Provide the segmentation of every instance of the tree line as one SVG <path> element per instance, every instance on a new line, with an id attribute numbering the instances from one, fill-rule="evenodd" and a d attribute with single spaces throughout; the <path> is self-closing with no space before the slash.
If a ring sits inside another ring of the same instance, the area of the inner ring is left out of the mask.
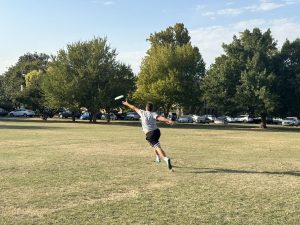
<path id="1" fill-rule="evenodd" d="M 180 108 L 186 113 L 198 113 L 203 106 L 215 107 L 220 112 L 227 115 L 236 115 L 241 112 L 262 117 L 262 127 L 266 127 L 266 117 L 271 115 L 276 116 L 300 116 L 300 38 L 293 41 L 286 40 L 280 50 L 269 29 L 264 33 L 258 28 L 247 30 L 233 36 L 232 43 L 222 45 L 224 51 L 206 71 L 205 63 L 198 48 L 192 45 L 190 36 L 188 31 L 182 23 L 178 23 L 161 31 L 151 34 L 147 40 L 150 44 L 137 75 L 133 73 L 130 66 L 118 61 L 116 49 L 112 49 L 105 38 L 95 37 L 91 40 L 75 42 L 58 51 L 56 56 L 52 56 L 42 53 L 28 53 L 20 57 L 17 63 L 9 68 L 0 78 L 0 107 L 16 107 L 22 104 L 34 109 L 38 109 L 66 107 L 75 112 L 81 107 L 86 107 L 93 116 L 92 120 L 96 122 L 96 115 L 101 108 L 108 112 L 118 106 L 114 100 L 115 95 L 125 94 L 137 104 L 143 105 L 146 101 L 152 101 L 166 116 L 171 109 Z"/>

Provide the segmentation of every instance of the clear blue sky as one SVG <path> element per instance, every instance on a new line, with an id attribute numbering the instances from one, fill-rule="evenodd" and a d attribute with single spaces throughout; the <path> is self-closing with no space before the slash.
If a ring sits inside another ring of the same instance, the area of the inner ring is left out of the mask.
<path id="1" fill-rule="evenodd" d="M 192 44 L 199 48 L 207 66 L 214 62 L 214 58 L 222 53 L 221 43 L 228 43 L 232 41 L 232 36 L 248 28 L 260 27 L 264 32 L 267 28 L 271 29 L 274 39 L 278 41 L 279 49 L 286 38 L 293 40 L 300 36 L 300 0 L 187 0 L 47 0 L 0 0 L 0 75 L 10 66 L 17 62 L 18 57 L 28 52 L 55 54 L 59 49 L 64 48 L 67 44 L 81 40 L 88 40 L 95 36 L 106 37 L 111 47 L 117 49 L 119 60 L 131 65 L 136 74 L 139 70 L 139 66 L 149 46 L 146 40 L 151 33 L 158 32 L 178 22 L 183 22 L 189 31 L 192 38 Z"/>

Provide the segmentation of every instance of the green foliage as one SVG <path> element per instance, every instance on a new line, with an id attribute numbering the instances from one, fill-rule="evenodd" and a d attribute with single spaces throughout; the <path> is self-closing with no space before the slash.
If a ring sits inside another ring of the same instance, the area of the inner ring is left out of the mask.
<path id="1" fill-rule="evenodd" d="M 25 86 L 29 88 L 29 87 L 34 86 L 41 86 L 38 84 L 42 81 L 41 80 L 43 73 L 42 71 L 34 70 L 25 75 Z"/>
<path id="2" fill-rule="evenodd" d="M 16 67 L 18 66 L 13 66 L 15 67 L 10 67 L 7 72 L 4 73 L 3 86 L 3 94 L 5 99 L 10 102 L 15 106 L 16 106 L 20 103 L 17 100 L 17 99 L 21 94 L 21 85 L 24 85 L 24 79 L 22 73 L 19 68 Z"/>
<path id="3" fill-rule="evenodd" d="M 203 95 L 204 102 L 208 105 L 219 108 L 220 110 L 229 115 L 233 115 L 240 111 L 241 109 L 237 103 L 235 98 L 236 92 L 236 88 L 234 87 L 238 84 L 240 77 L 240 72 L 243 67 L 238 60 L 224 55 L 216 58 L 216 62 L 211 67 L 207 73 L 202 81 L 202 85 L 201 87 Z"/>
<path id="4" fill-rule="evenodd" d="M 273 86 L 275 78 L 274 74 L 267 74 L 266 70 L 262 71 L 257 71 L 257 68 L 250 63 L 249 68 L 241 73 L 240 85 L 237 86 L 237 93 L 236 98 L 242 107 L 243 110 L 253 115 L 263 115 L 261 114 L 269 115 L 274 112 L 277 100 L 277 95 L 271 92 L 271 87 Z"/>
<path id="5" fill-rule="evenodd" d="M 274 63 L 276 67 L 277 74 L 279 75 L 277 88 L 280 98 L 280 102 L 278 110 L 278 115 L 300 116 L 300 39 L 296 39 L 295 41 L 291 42 L 287 40 L 284 44 L 278 57 L 277 61 Z"/>
<path id="6" fill-rule="evenodd" d="M 154 102 L 157 108 L 161 106 L 166 114 L 169 111 L 172 105 L 178 105 L 187 108 L 199 104 L 200 90 L 200 77 L 205 73 L 205 65 L 198 48 L 192 46 L 189 41 L 190 39 L 187 29 L 181 24 L 177 24 L 173 27 L 170 27 L 163 31 L 150 36 L 149 40 L 151 44 L 151 47 L 148 51 L 141 66 L 141 70 L 137 82 L 137 89 L 134 95 L 135 98 L 141 102 L 150 101 Z"/>
<path id="7" fill-rule="evenodd" d="M 167 29 L 157 33 L 151 34 L 150 35 L 149 39 L 147 39 L 150 43 L 152 47 L 156 46 L 157 45 L 170 45 L 174 47 L 177 46 L 182 46 L 190 43 L 190 37 L 187 29 L 185 28 L 183 23 L 176 23 L 173 28 L 172 26 L 171 26 L 167 28 Z"/>
<path id="8" fill-rule="evenodd" d="M 32 71 L 37 70 L 45 71 L 47 67 L 48 63 L 50 57 L 47 55 L 42 53 L 42 54 L 35 53 L 31 54 L 32 53 L 28 53 L 18 58 L 18 62 L 14 65 L 9 68 L 3 75 L 3 94 L 2 98 L 4 98 L 7 102 L 11 102 L 15 107 L 22 103 L 24 104 L 26 102 L 20 102 L 20 100 L 25 100 L 22 96 L 21 90 L 21 86 L 25 87 L 25 80 L 24 78 L 26 74 Z"/>
<path id="9" fill-rule="evenodd" d="M 225 113 L 233 114 L 237 112 L 245 112 L 252 114 L 265 116 L 275 111 L 278 96 L 273 89 L 276 82 L 276 77 L 272 66 L 274 56 L 277 54 L 276 43 L 272 38 L 270 30 L 263 33 L 256 27 L 252 32 L 246 30 L 240 34 L 239 38 L 233 36 L 233 42 L 227 45 L 222 45 L 226 54 L 216 59 L 215 64 L 211 67 L 203 81 L 203 88 L 205 92 L 204 99 L 210 104 L 214 106 L 219 106 L 223 109 Z"/>
<path id="10" fill-rule="evenodd" d="M 116 52 L 107 43 L 106 39 L 99 38 L 95 38 L 90 41 L 78 42 L 68 45 L 66 50 L 63 49 L 59 51 L 57 56 L 53 61 L 47 73 L 48 75 L 45 80 L 44 87 L 46 102 L 50 107 L 66 107 L 76 111 L 81 107 L 85 107 L 91 112 L 95 114 L 101 108 L 107 109 L 113 106 L 113 97 L 119 94 L 126 94 L 132 90 L 134 86 L 134 76 L 130 68 L 116 61 Z"/>
<path id="11" fill-rule="evenodd" d="M 25 87 L 18 98 L 17 99 L 18 101 L 23 103 L 24 104 L 28 107 L 34 110 L 39 110 L 41 111 L 43 109 L 44 97 L 42 90 L 42 84 L 45 74 L 46 73 L 41 70 L 37 71 L 38 70 L 34 70 L 25 75 Z"/>
<path id="12" fill-rule="evenodd" d="M 102 106 L 108 112 L 113 108 L 120 107 L 120 102 L 117 102 L 113 99 L 117 96 L 123 94 L 127 95 L 133 92 L 135 87 L 135 83 L 136 79 L 130 67 L 122 63 L 116 63 L 112 69 L 112 70 L 106 85 L 104 86 L 103 91 L 101 98 Z"/>
<path id="13" fill-rule="evenodd" d="M 0 76 L 0 103 L 6 102 L 6 97 L 4 91 L 4 76 Z"/>

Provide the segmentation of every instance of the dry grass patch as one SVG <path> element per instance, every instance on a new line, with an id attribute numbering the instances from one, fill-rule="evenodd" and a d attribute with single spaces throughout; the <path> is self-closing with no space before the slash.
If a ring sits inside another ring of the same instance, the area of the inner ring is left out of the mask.
<path id="1" fill-rule="evenodd" d="M 6 120 L 0 122 L 1 135 L 0 140 L 0 212 L 0 224 L 159 224 L 299 224 L 300 198 L 300 141 L 299 136 L 300 128 L 286 129 L 274 127 L 267 131 L 257 130 L 252 126 L 224 126 L 199 125 L 163 127 L 161 141 L 163 147 L 172 158 L 176 171 L 170 174 L 163 161 L 159 164 L 154 162 L 154 155 L 144 138 L 141 128 L 134 123 L 113 122 L 112 125 L 79 123 L 63 123 L 52 120 L 48 123 L 35 120 L 24 122 Z"/>

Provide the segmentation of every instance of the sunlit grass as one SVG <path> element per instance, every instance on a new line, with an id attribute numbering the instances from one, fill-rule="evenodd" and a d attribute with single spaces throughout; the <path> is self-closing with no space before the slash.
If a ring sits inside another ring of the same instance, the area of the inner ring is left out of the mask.
<path id="1" fill-rule="evenodd" d="M 300 128 L 289 128 L 273 127 L 265 131 L 251 125 L 245 126 L 177 125 L 173 127 L 162 127 L 161 145 L 172 159 L 175 166 L 175 172 L 171 174 L 163 162 L 159 164 L 154 162 L 154 155 L 137 123 L 131 122 L 114 122 L 110 125 L 103 123 L 98 124 L 78 123 L 62 123 L 51 120 L 47 122 L 33 119 L 26 121 L 0 120 L 0 224 L 300 224 Z"/>

